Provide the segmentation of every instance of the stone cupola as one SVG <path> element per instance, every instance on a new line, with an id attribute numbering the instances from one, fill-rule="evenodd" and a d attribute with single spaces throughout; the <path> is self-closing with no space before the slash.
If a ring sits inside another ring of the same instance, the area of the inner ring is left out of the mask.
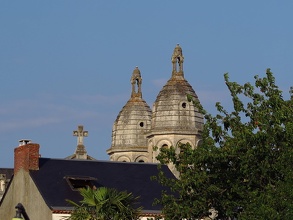
<path id="1" fill-rule="evenodd" d="M 146 135 L 150 128 L 151 122 L 151 109 L 142 97 L 142 79 L 140 71 L 137 66 L 134 70 L 130 81 L 132 90 L 130 99 L 128 100 L 126 104 L 119 113 L 114 123 L 112 131 L 112 142 L 111 146 L 107 151 L 112 161 L 135 162 L 148 162 L 148 151 Z"/>
<path id="2" fill-rule="evenodd" d="M 187 100 L 187 95 L 191 95 L 195 101 L 199 99 L 192 87 L 184 77 L 183 65 L 184 59 L 181 47 L 177 44 L 171 57 L 172 67 L 172 73 L 171 77 L 167 82 L 159 93 L 153 105 L 152 114 L 151 131 L 148 136 L 148 143 L 150 155 L 149 160 L 155 161 L 155 155 L 152 149 L 155 146 L 159 148 L 164 147 L 177 146 L 179 142 L 184 143 L 189 142 L 194 147 L 196 147 L 200 137 L 203 124 L 203 116 L 193 104 Z"/>

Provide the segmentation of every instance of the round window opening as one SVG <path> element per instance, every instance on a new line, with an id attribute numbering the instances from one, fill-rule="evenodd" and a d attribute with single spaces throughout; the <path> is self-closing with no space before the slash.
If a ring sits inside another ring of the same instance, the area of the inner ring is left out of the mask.
<path id="1" fill-rule="evenodd" d="M 139 127 L 141 127 L 145 126 L 144 125 L 143 121 L 142 123 L 141 121 L 139 125 L 141 126 Z"/>
<path id="2" fill-rule="evenodd" d="M 186 103 L 184 101 L 182 104 L 183 109 L 184 108 L 186 108 Z"/>
<path id="3" fill-rule="evenodd" d="M 141 163 L 144 163 L 144 160 L 140 160 L 137 162 Z"/>

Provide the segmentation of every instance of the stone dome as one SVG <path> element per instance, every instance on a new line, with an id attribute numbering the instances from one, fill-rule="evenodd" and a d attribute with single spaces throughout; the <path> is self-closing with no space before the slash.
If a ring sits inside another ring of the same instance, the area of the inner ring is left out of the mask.
<path id="1" fill-rule="evenodd" d="M 112 160 L 118 161 L 135 162 L 135 161 L 142 162 L 146 162 L 147 156 L 142 154 L 142 152 L 147 153 L 147 145 L 146 132 L 150 129 L 151 123 L 151 109 L 142 97 L 141 87 L 142 79 L 138 68 L 137 66 L 133 72 L 131 79 L 132 89 L 131 97 L 126 104 L 119 113 L 114 123 L 112 131 L 112 141 L 111 148 L 107 150 L 108 154 L 113 157 Z M 124 152 L 128 152 L 124 156 Z"/>
<path id="2" fill-rule="evenodd" d="M 189 83 L 182 77 L 175 77 L 173 76 L 166 84 L 159 93 L 153 106 L 153 113 L 151 130 L 154 132 L 157 131 L 170 131 L 178 133 L 190 131 L 194 131 L 195 129 L 202 130 L 203 122 L 203 117 L 194 106 L 191 102 L 188 102 L 187 97 L 188 94 L 192 96 L 194 100 L 199 100 L 195 92 Z"/>
<path id="3" fill-rule="evenodd" d="M 199 99 L 192 87 L 184 77 L 183 68 L 183 63 L 184 59 L 181 48 L 178 44 L 174 50 L 172 57 L 173 69 L 171 77 L 166 84 L 159 93 L 153 105 L 151 130 L 153 135 L 158 132 L 170 133 L 185 134 L 198 133 L 198 131 L 202 130 L 203 124 L 203 117 L 201 113 L 199 113 L 197 108 L 195 108 L 193 104 L 187 100 L 187 95 L 191 95 L 195 101 Z"/>

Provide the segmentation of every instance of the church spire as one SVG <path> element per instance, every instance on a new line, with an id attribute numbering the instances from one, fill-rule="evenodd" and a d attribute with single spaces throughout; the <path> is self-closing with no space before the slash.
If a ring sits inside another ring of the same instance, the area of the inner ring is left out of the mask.
<path id="1" fill-rule="evenodd" d="M 172 55 L 172 56 L 171 60 L 173 65 L 172 76 L 178 75 L 182 75 L 183 77 L 183 67 L 184 57 L 182 53 L 182 48 L 178 45 L 180 44 L 177 44 Z"/>
<path id="2" fill-rule="evenodd" d="M 140 71 L 137 66 L 136 67 L 133 72 L 132 75 L 131 80 L 130 80 L 132 85 L 132 89 L 131 98 L 137 97 L 142 98 L 142 94 L 141 89 L 142 80 L 141 76 Z"/>

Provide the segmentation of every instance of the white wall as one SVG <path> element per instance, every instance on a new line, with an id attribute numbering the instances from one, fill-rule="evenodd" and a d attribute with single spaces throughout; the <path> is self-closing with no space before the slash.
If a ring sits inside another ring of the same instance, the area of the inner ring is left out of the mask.
<path id="1" fill-rule="evenodd" d="M 52 216 L 52 220 L 62 220 L 66 219 L 71 215 L 69 214 L 53 214 Z"/>
<path id="2" fill-rule="evenodd" d="M 53 214 L 52 216 L 52 220 L 63 220 L 67 219 L 68 216 L 69 218 L 70 214 Z M 139 220 L 147 220 L 148 218 L 152 218 L 150 217 L 140 217 Z"/>

